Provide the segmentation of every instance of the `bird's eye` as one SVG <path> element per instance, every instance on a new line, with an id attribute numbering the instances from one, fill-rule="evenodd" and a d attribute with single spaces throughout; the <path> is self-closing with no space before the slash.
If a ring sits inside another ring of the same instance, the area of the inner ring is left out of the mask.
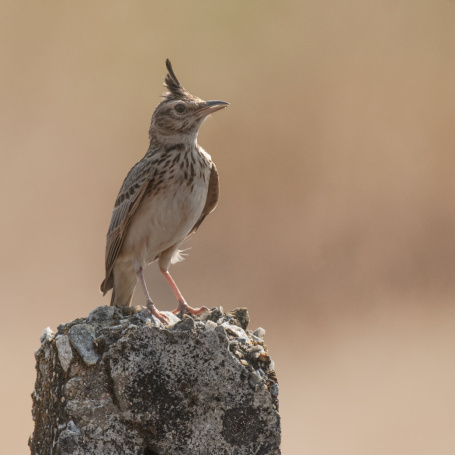
<path id="1" fill-rule="evenodd" d="M 186 109 L 185 105 L 182 103 L 180 103 L 175 106 L 175 108 L 176 112 L 180 114 L 182 114 Z"/>

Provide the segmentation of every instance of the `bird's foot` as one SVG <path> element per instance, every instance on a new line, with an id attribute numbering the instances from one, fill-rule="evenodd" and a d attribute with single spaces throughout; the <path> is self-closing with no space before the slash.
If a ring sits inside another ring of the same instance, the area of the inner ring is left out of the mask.
<path id="1" fill-rule="evenodd" d="M 166 325 L 170 323 L 168 316 L 167 316 L 156 309 L 155 305 L 151 301 L 147 301 L 145 309 L 148 313 L 154 316 L 161 322 Z"/>
<path id="2" fill-rule="evenodd" d="M 203 312 L 210 311 L 207 307 L 204 306 L 199 308 L 193 308 L 188 305 L 185 301 L 179 301 L 179 305 L 176 309 L 171 312 L 177 316 L 180 312 L 182 315 L 188 313 L 197 316 L 201 315 Z"/>

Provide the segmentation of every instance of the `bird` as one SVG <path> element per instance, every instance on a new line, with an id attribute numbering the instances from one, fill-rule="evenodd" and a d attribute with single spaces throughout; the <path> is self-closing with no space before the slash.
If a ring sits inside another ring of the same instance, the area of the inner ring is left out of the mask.
<path id="1" fill-rule="evenodd" d="M 106 240 L 105 267 L 105 278 L 99 288 L 104 296 L 112 288 L 111 305 L 117 307 L 130 306 L 136 286 L 140 283 L 146 299 L 145 310 L 163 323 L 169 323 L 169 317 L 158 310 L 151 298 L 144 277 L 144 268 L 157 260 L 160 271 L 166 279 L 178 301 L 178 306 L 172 313 L 198 315 L 210 310 L 206 307 L 192 308 L 187 303 L 169 272 L 170 265 L 184 260 L 180 247 L 184 241 L 196 231 L 204 220 L 217 206 L 219 195 L 219 181 L 217 169 L 211 157 L 197 142 L 198 132 L 206 117 L 229 106 L 228 102 L 216 100 L 205 101 L 189 93 L 180 83 L 173 70 L 170 60 L 166 59 L 167 74 L 164 81 L 165 91 L 152 116 L 149 132 L 150 145 L 144 157 L 133 166 L 124 180 L 115 202 Z"/>

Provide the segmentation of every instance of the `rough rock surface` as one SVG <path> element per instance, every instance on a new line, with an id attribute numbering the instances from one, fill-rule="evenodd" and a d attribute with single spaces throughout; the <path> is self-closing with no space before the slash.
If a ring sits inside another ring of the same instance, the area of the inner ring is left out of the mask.
<path id="1" fill-rule="evenodd" d="M 237 309 L 228 314 L 217 308 L 197 319 L 186 316 L 181 320 L 174 315 L 172 324 L 165 327 L 156 320 L 131 310 L 104 306 L 96 308 L 89 316 L 58 327 L 57 334 L 46 328 L 41 337 L 41 347 L 35 352 L 37 376 L 33 398 L 33 414 L 35 429 L 29 443 L 33 455 L 69 454 L 76 455 L 94 454 L 175 455 L 195 454 L 280 455 L 280 418 L 278 412 L 278 386 L 273 364 L 263 342 L 264 330 L 260 328 L 253 332 L 247 329 L 249 318 L 246 309 Z"/>

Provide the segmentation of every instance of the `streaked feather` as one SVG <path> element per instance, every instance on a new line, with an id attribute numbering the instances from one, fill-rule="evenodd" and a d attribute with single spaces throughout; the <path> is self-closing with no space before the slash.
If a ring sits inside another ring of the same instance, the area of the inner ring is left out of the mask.
<path id="1" fill-rule="evenodd" d="M 189 234 L 190 235 L 196 231 L 202 223 L 208 214 L 209 214 L 215 209 L 218 202 L 219 196 L 219 181 L 217 169 L 214 163 L 211 160 L 210 164 L 211 170 L 206 201 L 204 208 L 199 219 L 195 225 L 192 229 Z"/>
<path id="2" fill-rule="evenodd" d="M 153 169 L 150 165 L 150 160 L 141 160 L 131 169 L 124 181 L 117 197 L 114 207 L 110 224 L 107 235 L 106 254 L 106 277 L 101 286 L 101 291 L 105 294 L 113 287 L 112 270 L 121 248 L 131 219 L 138 207 L 147 189 L 149 183 L 153 176 Z"/>
<path id="3" fill-rule="evenodd" d="M 184 98 L 186 96 L 191 96 L 185 89 L 181 84 L 175 75 L 170 60 L 166 58 L 166 65 L 168 72 L 167 76 L 166 74 L 164 85 L 168 88 L 169 92 L 164 93 L 163 96 L 167 100 L 174 99 Z"/>

